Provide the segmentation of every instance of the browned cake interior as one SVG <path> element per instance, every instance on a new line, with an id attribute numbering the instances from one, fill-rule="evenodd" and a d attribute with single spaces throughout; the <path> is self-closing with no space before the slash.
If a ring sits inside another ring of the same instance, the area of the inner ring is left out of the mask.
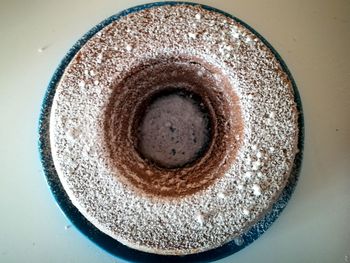
<path id="1" fill-rule="evenodd" d="M 156 60 L 146 61 L 133 68 L 114 84 L 114 93 L 109 102 L 105 116 L 105 140 L 114 168 L 118 170 L 118 174 L 123 181 L 141 193 L 154 196 L 171 197 L 177 197 L 191 194 L 207 187 L 224 174 L 235 159 L 243 129 L 242 118 L 238 99 L 229 81 L 225 75 L 212 65 L 196 57 L 163 57 Z M 156 122 L 151 125 L 149 121 Z M 171 121 L 167 122 L 168 116 Z"/>

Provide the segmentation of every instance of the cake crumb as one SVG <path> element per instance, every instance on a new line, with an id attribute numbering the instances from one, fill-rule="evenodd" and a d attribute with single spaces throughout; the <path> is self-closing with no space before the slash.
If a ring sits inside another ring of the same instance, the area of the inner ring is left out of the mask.
<path id="1" fill-rule="evenodd" d="M 254 195 L 259 196 L 261 195 L 261 189 L 259 185 L 255 184 L 252 186 L 252 188 Z"/>
<path id="2" fill-rule="evenodd" d="M 85 81 L 81 80 L 78 85 L 80 88 L 84 88 L 85 86 Z"/>
<path id="3" fill-rule="evenodd" d="M 133 47 L 129 44 L 127 44 L 125 48 L 128 52 L 131 52 L 133 49 Z"/>
<path id="4" fill-rule="evenodd" d="M 242 212 L 244 214 L 242 215 L 249 216 L 250 215 L 250 211 L 246 208 L 244 208 Z"/>
<path id="5" fill-rule="evenodd" d="M 195 39 L 197 35 L 193 33 L 188 33 L 188 35 L 190 38 Z"/>
<path id="6" fill-rule="evenodd" d="M 218 197 L 222 199 L 226 197 L 225 193 L 221 192 L 220 191 L 217 195 Z"/>
<path id="7" fill-rule="evenodd" d="M 245 173 L 243 177 L 246 179 L 250 179 L 252 177 L 253 173 L 249 171 Z"/>
<path id="8" fill-rule="evenodd" d="M 202 213 L 201 212 L 197 212 L 195 216 L 195 218 L 197 222 L 199 225 L 200 226 L 202 227 L 204 223 L 204 217 Z"/>
<path id="9" fill-rule="evenodd" d="M 241 236 L 237 236 L 239 237 L 234 238 L 234 243 L 238 246 L 242 246 L 244 244 L 244 240 Z"/>
<path id="10" fill-rule="evenodd" d="M 44 45 L 46 46 L 43 46 L 37 49 L 38 53 L 42 53 L 48 49 L 49 47 L 49 45 Z"/>

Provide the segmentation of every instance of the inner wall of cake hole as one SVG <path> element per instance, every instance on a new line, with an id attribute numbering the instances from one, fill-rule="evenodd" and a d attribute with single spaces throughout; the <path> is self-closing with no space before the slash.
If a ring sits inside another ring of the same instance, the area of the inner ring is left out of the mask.
<path id="1" fill-rule="evenodd" d="M 179 168 L 191 165 L 205 153 L 209 146 L 211 139 L 211 124 L 210 115 L 206 106 L 199 95 L 180 87 L 168 87 L 153 95 L 143 107 L 138 125 L 137 134 L 137 149 L 139 153 L 143 158 L 159 167 L 170 169 Z"/>
<path id="2" fill-rule="evenodd" d="M 236 97 L 229 81 L 219 69 L 208 63 L 197 58 L 179 57 L 170 57 L 147 61 L 132 69 L 114 84 L 114 90 L 107 108 L 104 121 L 105 141 L 109 156 L 111 168 L 116 170 L 122 180 L 136 191 L 150 196 L 181 197 L 199 191 L 211 185 L 225 173 L 230 164 L 234 161 L 239 145 L 235 138 L 235 134 L 241 135 L 241 116 Z M 170 118 L 172 111 L 174 116 Z M 181 122 L 187 120 L 186 124 Z"/>

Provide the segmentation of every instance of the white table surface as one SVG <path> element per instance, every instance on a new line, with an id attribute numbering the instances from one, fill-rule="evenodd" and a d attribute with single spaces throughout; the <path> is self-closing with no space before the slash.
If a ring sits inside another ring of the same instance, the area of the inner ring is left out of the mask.
<path id="1" fill-rule="evenodd" d="M 304 108 L 306 134 L 303 169 L 295 192 L 287 207 L 270 229 L 254 243 L 238 253 L 219 262 L 350 262 L 350 55 L 350 1 L 302 1 L 204 1 L 200 3 L 214 6 L 235 15 L 253 27 L 271 43 L 285 60 L 295 79 L 300 92 Z M 40 107 L 48 82 L 58 64 L 70 47 L 86 32 L 98 22 L 121 10 L 146 1 L 85 0 L 73 1 L 22 1 L 0 0 L 0 242 L 0 262 L 121 262 L 114 257 L 101 250 L 73 227 L 65 228 L 69 223 L 56 204 L 46 184 L 37 153 L 37 126 Z"/>

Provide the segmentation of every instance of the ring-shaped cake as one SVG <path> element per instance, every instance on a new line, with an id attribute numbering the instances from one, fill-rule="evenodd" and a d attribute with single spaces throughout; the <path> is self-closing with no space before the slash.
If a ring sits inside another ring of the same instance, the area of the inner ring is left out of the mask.
<path id="1" fill-rule="evenodd" d="M 222 14 L 194 5 L 182 4 L 156 6 L 125 15 L 102 29 L 85 43 L 66 68 L 56 88 L 50 116 L 50 142 L 53 161 L 61 183 L 73 204 L 90 222 L 103 232 L 129 247 L 142 251 L 170 255 L 183 255 L 195 253 L 218 247 L 240 236 L 266 214 L 280 195 L 288 180 L 292 170 L 298 142 L 298 113 L 291 80 L 274 54 L 257 36 L 242 24 Z M 161 93 L 178 91 L 199 97 L 210 120 L 210 139 L 198 158 L 182 166 L 164 167 L 140 154 L 140 140 L 138 129 L 150 101 Z"/>

